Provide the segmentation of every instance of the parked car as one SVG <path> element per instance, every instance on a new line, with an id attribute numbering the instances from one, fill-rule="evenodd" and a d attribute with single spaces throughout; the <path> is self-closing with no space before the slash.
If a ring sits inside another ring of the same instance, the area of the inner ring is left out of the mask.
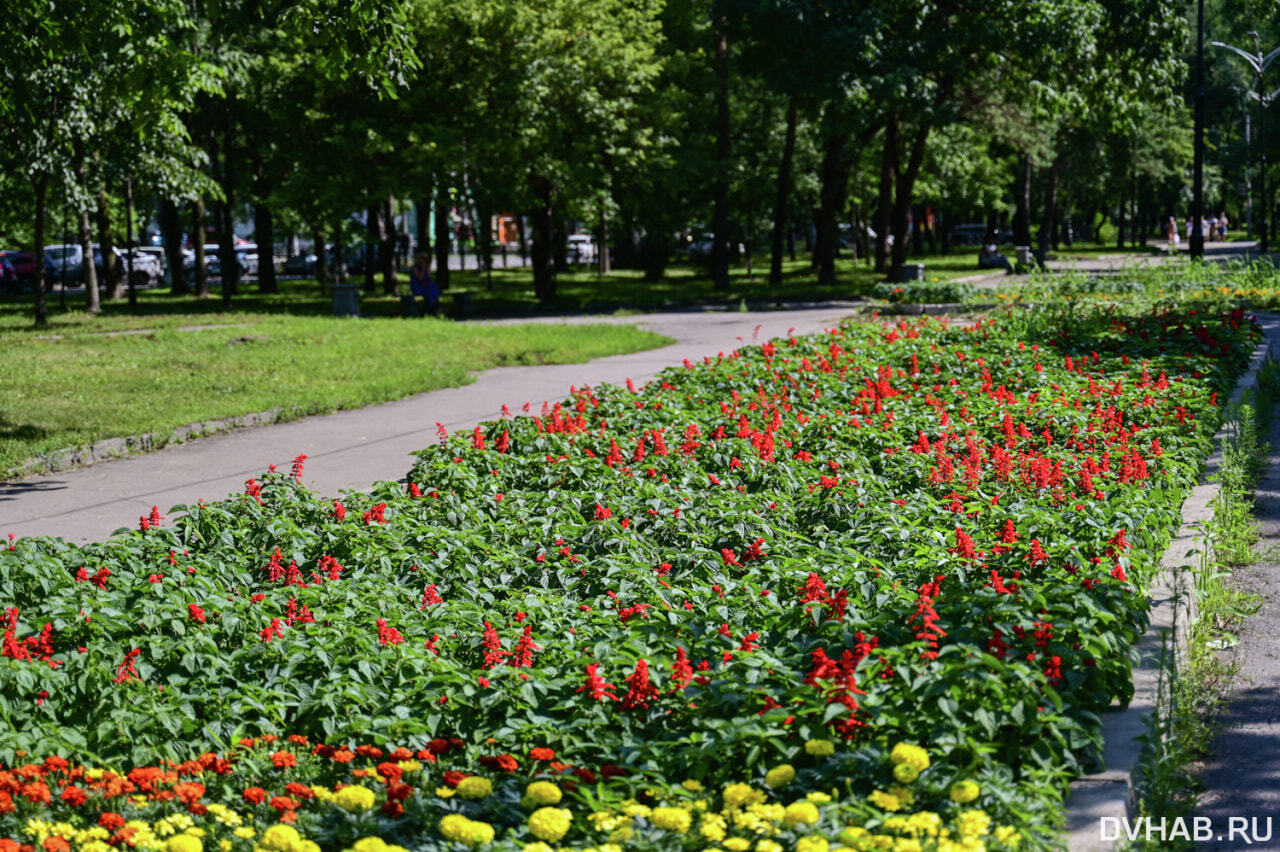
<path id="1" fill-rule="evenodd" d="M 77 244 L 55 244 L 43 246 L 45 257 L 50 260 L 57 275 L 57 280 L 69 284 L 79 283 L 82 279 L 83 271 L 83 248 Z"/>
<path id="2" fill-rule="evenodd" d="M 155 286 L 163 280 L 164 274 L 161 260 L 153 253 L 139 247 L 125 253 L 113 248 L 121 272 L 126 275 L 129 271 L 130 255 L 132 256 L 132 281 L 135 287 Z M 100 285 L 104 283 L 102 278 L 103 262 L 101 246 L 94 244 L 94 258 L 95 268 L 99 274 Z"/>
<path id="3" fill-rule="evenodd" d="M 4 253 L 0 251 L 0 291 L 11 294 L 19 291 L 19 284 L 17 274 L 12 263 Z"/>
<path id="4" fill-rule="evenodd" d="M 952 246 L 978 246 L 982 245 L 989 229 L 986 225 L 976 223 L 956 226 L 950 232 L 949 241 Z"/>
<path id="5" fill-rule="evenodd" d="M 29 289 L 33 288 L 36 276 L 36 267 L 33 253 L 26 251 L 6 251 L 5 255 L 12 265 L 18 278 L 24 289 Z M 47 255 L 43 255 L 46 284 L 55 283 L 58 279 L 58 270 Z"/>
<path id="6" fill-rule="evenodd" d="M 567 251 L 569 262 L 580 263 L 588 263 L 594 261 L 597 255 L 597 247 L 593 237 L 587 234 L 573 234 L 568 237 L 567 244 Z"/>

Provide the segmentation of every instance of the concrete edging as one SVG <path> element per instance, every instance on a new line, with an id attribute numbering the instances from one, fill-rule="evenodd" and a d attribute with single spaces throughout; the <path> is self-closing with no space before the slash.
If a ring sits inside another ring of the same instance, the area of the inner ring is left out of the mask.
<path id="1" fill-rule="evenodd" d="M 1116 841 L 1101 839 L 1101 818 L 1135 818 L 1137 805 L 1135 783 L 1140 771 L 1144 745 L 1137 739 L 1145 733 L 1148 720 L 1155 710 L 1167 637 L 1176 627 L 1176 659 L 1186 650 L 1188 625 L 1195 616 L 1195 596 L 1190 590 L 1193 580 L 1190 564 L 1203 543 L 1203 523 L 1212 516 L 1211 503 L 1221 489 L 1220 483 L 1207 481 L 1221 469 L 1223 444 L 1230 435 L 1230 424 L 1224 424 L 1214 436 L 1214 450 L 1207 460 L 1200 482 L 1183 501 L 1181 526 L 1161 558 L 1161 571 L 1147 590 L 1152 600 L 1148 631 L 1132 646 L 1139 659 L 1133 670 L 1134 694 L 1128 706 L 1103 715 L 1104 770 L 1073 780 L 1066 805 L 1067 826 L 1064 838 L 1068 852 L 1113 852 Z M 1280 314 L 1257 314 L 1265 339 L 1256 347 L 1247 370 L 1237 382 L 1227 405 L 1237 405 L 1248 391 L 1257 388 L 1261 367 L 1280 353 Z"/>
<path id="2" fill-rule="evenodd" d="M 176 428 L 166 434 L 153 432 L 99 441 L 86 445 L 56 450 L 23 462 L 14 473 L 12 478 L 17 479 L 28 476 L 64 471 L 134 454 L 149 452 L 171 444 L 241 429 L 269 425 L 279 422 L 289 412 L 284 407 L 261 412 L 255 412 L 231 418 L 199 422 Z"/>

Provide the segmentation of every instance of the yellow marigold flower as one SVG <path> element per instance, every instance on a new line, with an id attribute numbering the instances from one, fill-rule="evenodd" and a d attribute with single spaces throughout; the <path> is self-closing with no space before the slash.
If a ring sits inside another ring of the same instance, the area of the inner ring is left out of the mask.
<path id="1" fill-rule="evenodd" d="M 838 838 L 842 844 L 856 848 L 859 848 L 862 841 L 870 836 L 870 833 L 864 828 L 860 826 L 847 826 L 839 833 Z"/>
<path id="2" fill-rule="evenodd" d="M 955 783 L 951 786 L 949 795 L 951 800 L 959 804 L 966 804 L 973 801 L 978 798 L 981 792 L 980 785 L 971 779 L 964 779 Z"/>
<path id="3" fill-rule="evenodd" d="M 648 806 L 634 802 L 623 803 L 622 813 L 630 817 L 650 817 L 651 810 Z"/>
<path id="4" fill-rule="evenodd" d="M 587 817 L 597 831 L 606 832 L 613 830 L 626 821 L 626 817 L 607 811 L 598 811 L 591 814 Z"/>
<path id="5" fill-rule="evenodd" d="M 890 785 L 888 792 L 897 798 L 902 805 L 909 806 L 915 803 L 915 796 L 912 791 L 900 785 Z"/>
<path id="6" fill-rule="evenodd" d="M 609 839 L 624 844 L 628 842 L 633 837 L 633 829 L 630 823 L 627 823 L 610 833 Z"/>
<path id="7" fill-rule="evenodd" d="M 405 761 L 401 761 L 397 764 L 404 773 L 411 773 L 419 771 L 421 768 L 421 763 L 415 760 L 407 760 Z"/>
<path id="8" fill-rule="evenodd" d="M 885 810 L 892 811 L 898 811 L 901 807 L 901 801 L 895 796 L 880 790 L 876 790 L 868 797 L 868 801 L 872 804 Z"/>
<path id="9" fill-rule="evenodd" d="M 253 839 L 256 833 L 254 829 L 249 827 L 239 827 L 234 830 L 233 833 L 237 838 L 249 840 Z"/>
<path id="10" fill-rule="evenodd" d="M 376 797 L 374 790 L 358 785 L 353 785 L 342 788 L 334 796 L 334 803 L 344 810 L 352 812 L 368 810 L 373 807 Z"/>
<path id="11" fill-rule="evenodd" d="M 969 810 L 960 813 L 956 819 L 956 827 L 964 840 L 977 839 L 988 832 L 991 821 L 989 816 L 982 810 Z"/>
<path id="12" fill-rule="evenodd" d="M 1019 833 L 1013 826 L 1001 825 L 995 829 L 994 836 L 997 841 L 1012 847 L 1016 847 L 1019 843 L 1021 838 Z"/>
<path id="13" fill-rule="evenodd" d="M 112 848 L 105 842 L 98 840 L 94 840 L 79 845 L 81 852 L 111 852 Z M 230 841 L 223 841 L 229 843 Z"/>
<path id="14" fill-rule="evenodd" d="M 769 770 L 765 777 L 765 784 L 772 788 L 778 788 L 783 787 L 790 783 L 796 777 L 796 770 L 789 764 L 781 764 Z"/>
<path id="15" fill-rule="evenodd" d="M 455 813 L 444 816 L 438 824 L 438 830 L 445 839 L 456 842 L 465 842 L 464 838 L 469 836 L 467 828 L 470 821 L 462 814 Z"/>
<path id="16" fill-rule="evenodd" d="M 940 830 L 942 821 L 939 815 L 933 812 L 923 811 L 912 815 L 907 820 L 910 830 L 930 836 L 936 836 Z"/>
<path id="17" fill-rule="evenodd" d="M 527 844 L 522 848 L 522 852 L 553 852 L 553 847 L 541 841 L 531 843 Z"/>
<path id="18" fill-rule="evenodd" d="M 827 740 L 810 740 L 805 743 L 805 751 L 809 756 L 822 757 L 833 755 L 836 748 L 834 742 Z"/>
<path id="19" fill-rule="evenodd" d="M 920 842 L 913 838 L 899 838 L 894 841 L 892 848 L 894 852 L 923 852 L 923 848 Z"/>
<path id="20" fill-rule="evenodd" d="M 756 852 L 783 852 L 783 847 L 775 841 L 767 839 L 760 839 L 755 846 Z"/>
<path id="21" fill-rule="evenodd" d="M 271 826 L 263 833 L 260 844 L 263 848 L 277 852 L 293 852 L 295 845 L 302 839 L 300 834 L 293 826 L 281 823 Z"/>
<path id="22" fill-rule="evenodd" d="M 185 834 L 179 834 L 170 838 L 165 846 L 166 852 L 203 852 L 203 844 L 200 838 Z"/>
<path id="23" fill-rule="evenodd" d="M 658 828 L 683 834 L 689 831 L 691 824 L 691 817 L 688 811 L 680 808 L 670 807 L 659 807 L 652 810 L 648 818 L 651 823 Z"/>
<path id="24" fill-rule="evenodd" d="M 735 837 L 724 839 L 723 844 L 724 848 L 732 852 L 747 852 L 751 846 L 750 841 L 744 838 Z"/>
<path id="25" fill-rule="evenodd" d="M 735 783 L 726 787 L 723 793 L 723 800 L 726 808 L 740 808 L 755 802 L 764 801 L 764 794 L 753 789 L 750 785 L 743 783 Z"/>
<path id="26" fill-rule="evenodd" d="M 320 852 L 320 848 L 318 844 L 313 841 L 305 839 L 295 846 L 294 852 Z M 391 845 L 385 846 L 386 852 L 408 852 L 403 847 Z"/>
<path id="27" fill-rule="evenodd" d="M 313 785 L 309 788 L 318 801 L 328 802 L 333 801 L 335 796 L 334 792 L 327 788 L 319 785 Z"/>
<path id="28" fill-rule="evenodd" d="M 456 788 L 457 793 L 462 799 L 475 800 L 482 799 L 492 794 L 493 790 L 492 782 L 487 778 L 476 776 L 468 776 L 460 781 Z"/>
<path id="29" fill-rule="evenodd" d="M 726 821 L 721 815 L 710 813 L 704 813 L 700 816 L 699 827 L 699 832 L 704 839 L 713 842 L 718 842 L 724 839 L 726 835 Z"/>
<path id="30" fill-rule="evenodd" d="M 904 784 L 908 784 L 913 782 L 919 777 L 920 771 L 913 765 L 906 763 L 901 763 L 893 766 L 893 775 L 896 780 Z"/>
<path id="31" fill-rule="evenodd" d="M 542 807 L 532 813 L 529 818 L 528 825 L 531 832 L 538 839 L 552 843 L 557 842 L 568 832 L 573 816 L 571 810 L 551 807 Z"/>
<path id="32" fill-rule="evenodd" d="M 469 835 L 465 842 L 474 847 L 482 846 L 493 841 L 495 834 L 495 830 L 492 825 L 479 821 L 469 821 Z"/>
<path id="33" fill-rule="evenodd" d="M 784 812 L 783 820 L 788 825 L 793 827 L 797 825 L 809 825 L 818 822 L 820 818 L 820 812 L 816 805 L 808 801 L 799 801 L 787 806 Z"/>
<path id="34" fill-rule="evenodd" d="M 681 785 L 686 791 L 693 792 L 701 792 L 704 788 L 702 782 L 695 779 L 688 779 L 683 781 Z"/>
<path id="35" fill-rule="evenodd" d="M 561 800 L 563 795 L 561 790 L 556 784 L 546 781 L 535 781 L 527 785 L 521 805 L 530 809 L 542 806 L 557 805 Z"/>
<path id="36" fill-rule="evenodd" d="M 816 804 L 822 804 L 832 802 L 832 796 L 822 791 L 814 791 L 806 795 L 807 800 Z"/>
<path id="37" fill-rule="evenodd" d="M 926 750 L 916 745 L 900 742 L 891 751 L 890 759 L 893 764 L 909 764 L 916 768 L 918 772 L 922 772 L 930 766 L 929 756 Z"/>
<path id="38" fill-rule="evenodd" d="M 608 843 L 599 845 L 597 852 L 623 852 L 622 847 L 616 844 Z"/>
<path id="39" fill-rule="evenodd" d="M 372 836 L 359 839 L 352 846 L 350 852 L 383 852 L 388 847 L 382 837 Z"/>
<path id="40" fill-rule="evenodd" d="M 828 852 L 829 846 L 827 841 L 822 836 L 813 835 L 803 837 L 798 840 L 795 848 L 797 852 Z"/>
<path id="41" fill-rule="evenodd" d="M 435 792 L 438 797 L 446 799 L 453 797 L 456 793 L 456 790 L 447 786 L 441 786 L 436 788 Z"/>
<path id="42" fill-rule="evenodd" d="M 231 852 L 233 845 L 232 841 L 228 839 L 224 839 L 219 842 L 219 848 L 220 852 Z M 82 852 L 102 852 L 99 850 L 90 850 L 86 849 Z"/>

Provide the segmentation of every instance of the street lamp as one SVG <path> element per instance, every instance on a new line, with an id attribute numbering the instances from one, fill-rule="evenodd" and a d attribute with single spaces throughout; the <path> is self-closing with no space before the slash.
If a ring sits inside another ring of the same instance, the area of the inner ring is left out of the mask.
<path id="1" fill-rule="evenodd" d="M 1205 94 L 1204 87 L 1204 0 L 1198 0 L 1196 85 L 1194 115 L 1194 159 L 1193 174 L 1192 231 L 1190 236 L 1189 255 L 1191 259 L 1202 259 L 1204 255 L 1203 210 L 1204 123 Z"/>
<path id="2" fill-rule="evenodd" d="M 1212 45 L 1230 50 L 1242 57 L 1254 69 L 1256 89 L 1248 91 L 1249 96 L 1259 103 L 1258 130 L 1258 137 L 1260 157 L 1260 193 L 1262 201 L 1258 214 L 1258 227 L 1260 234 L 1260 251 L 1265 254 L 1268 250 L 1268 204 L 1266 184 L 1267 161 L 1264 140 L 1264 130 L 1265 110 L 1280 94 L 1280 88 L 1265 94 L 1263 87 L 1263 75 L 1273 62 L 1280 58 L 1280 47 L 1264 55 L 1260 48 L 1260 35 L 1256 30 L 1249 33 L 1254 40 L 1257 53 L 1251 53 L 1238 47 L 1215 41 Z"/>

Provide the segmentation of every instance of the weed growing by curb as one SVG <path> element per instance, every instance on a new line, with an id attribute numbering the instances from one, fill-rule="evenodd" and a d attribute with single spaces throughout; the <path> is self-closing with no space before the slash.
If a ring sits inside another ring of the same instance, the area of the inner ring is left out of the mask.
<path id="1" fill-rule="evenodd" d="M 1271 449 L 1261 438 L 1269 432 L 1274 407 L 1280 399 L 1280 365 L 1269 361 L 1260 374 L 1258 391 L 1249 393 L 1239 406 L 1225 415 L 1229 432 L 1222 444 L 1222 465 L 1217 477 L 1222 487 L 1211 503 L 1212 517 L 1204 526 L 1204 547 L 1199 553 L 1199 565 L 1177 576 L 1180 587 L 1190 580 L 1190 589 L 1177 588 L 1173 638 L 1180 634 L 1179 615 L 1190 609 L 1185 653 L 1168 636 L 1163 644 L 1156 711 L 1151 715 L 1144 739 L 1146 753 L 1134 791 L 1138 816 L 1168 823 L 1190 816 L 1202 791 L 1195 775 L 1197 763 L 1207 752 L 1219 727 L 1219 718 L 1231 680 L 1239 667 L 1220 653 L 1235 647 L 1237 626 L 1261 607 L 1258 596 L 1234 589 L 1229 582 L 1234 570 L 1255 563 L 1259 533 L 1254 514 L 1254 492 Z M 1144 841 L 1126 847 L 1135 850 L 1191 850 L 1195 843 L 1165 836 L 1157 841 Z"/>

